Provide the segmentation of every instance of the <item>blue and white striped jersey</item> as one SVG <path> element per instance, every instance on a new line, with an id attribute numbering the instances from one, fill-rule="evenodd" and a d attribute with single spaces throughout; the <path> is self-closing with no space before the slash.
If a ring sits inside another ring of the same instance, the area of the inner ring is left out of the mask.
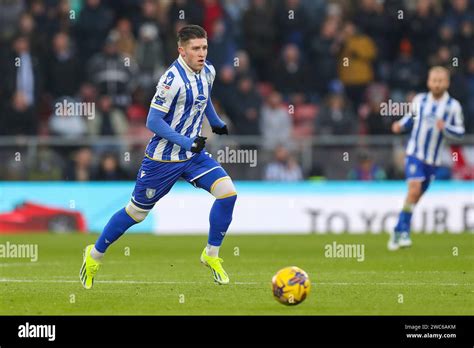
<path id="1" fill-rule="evenodd" d="M 200 134 L 205 109 L 210 98 L 211 90 L 216 73 L 214 67 L 207 60 L 204 67 L 199 73 L 195 73 L 185 62 L 181 56 L 175 61 L 161 77 L 156 88 L 156 92 L 149 107 L 166 113 L 163 119 L 173 130 L 187 137 L 192 138 Z M 163 138 L 155 134 L 148 144 L 146 151 L 146 156 L 159 161 L 181 161 L 189 159 L 194 155 L 191 151 L 187 151 L 179 145 L 174 144 Z"/>
<path id="2" fill-rule="evenodd" d="M 406 153 L 419 159 L 428 164 L 437 166 L 441 163 L 440 149 L 444 144 L 444 140 L 445 136 L 457 139 L 464 135 L 463 113 L 460 103 L 446 92 L 443 95 L 440 99 L 435 100 L 431 92 L 417 94 L 412 101 L 412 110 L 399 121 L 403 129 L 408 129 L 412 128 L 410 139 L 407 146 Z M 436 126 L 436 121 L 442 119 L 445 123 L 445 129 L 440 132 Z"/>

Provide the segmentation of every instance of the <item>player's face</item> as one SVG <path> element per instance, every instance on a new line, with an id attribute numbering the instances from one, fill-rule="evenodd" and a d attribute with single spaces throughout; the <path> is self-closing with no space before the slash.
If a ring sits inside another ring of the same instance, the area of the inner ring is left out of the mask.
<path id="1" fill-rule="evenodd" d="M 442 95 L 449 87 L 449 79 L 448 74 L 443 71 L 432 71 L 429 75 L 427 85 L 432 94 L 437 97 Z"/>
<path id="2" fill-rule="evenodd" d="M 196 72 L 201 70 L 204 66 L 207 55 L 208 46 L 207 39 L 203 38 L 196 38 L 188 41 L 178 48 L 179 52 L 184 60 L 188 66 Z"/>

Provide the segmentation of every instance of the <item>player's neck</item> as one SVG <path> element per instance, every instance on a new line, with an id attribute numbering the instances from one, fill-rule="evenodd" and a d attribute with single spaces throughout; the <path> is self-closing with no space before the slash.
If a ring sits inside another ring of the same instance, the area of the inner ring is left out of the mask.
<path id="1" fill-rule="evenodd" d="M 181 63 L 185 66 L 185 68 L 189 70 L 189 71 L 197 74 L 200 73 L 201 70 L 197 71 L 191 68 L 190 66 L 181 55 L 179 55 L 179 59 Z"/>
<path id="2" fill-rule="evenodd" d="M 434 94 L 432 91 L 431 94 L 434 100 L 438 101 L 441 100 L 444 96 L 446 92 L 445 90 L 444 92 L 443 92 L 439 94 Z"/>

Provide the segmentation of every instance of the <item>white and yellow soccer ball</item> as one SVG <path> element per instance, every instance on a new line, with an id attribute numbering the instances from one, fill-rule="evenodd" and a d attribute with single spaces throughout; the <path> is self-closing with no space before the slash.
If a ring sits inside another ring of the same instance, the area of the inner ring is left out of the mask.
<path id="1" fill-rule="evenodd" d="M 272 277 L 272 289 L 274 298 L 279 302 L 285 305 L 296 305 L 304 301 L 310 292 L 311 284 L 308 274 L 300 268 L 295 266 L 287 267 L 280 270 Z"/>

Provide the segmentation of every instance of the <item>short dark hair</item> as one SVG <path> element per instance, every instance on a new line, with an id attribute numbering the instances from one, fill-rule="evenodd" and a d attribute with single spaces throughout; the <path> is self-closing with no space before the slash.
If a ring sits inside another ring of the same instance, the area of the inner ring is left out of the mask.
<path id="1" fill-rule="evenodd" d="M 192 39 L 201 38 L 206 38 L 207 40 L 207 34 L 206 32 L 201 26 L 197 25 L 186 25 L 178 31 L 178 45 L 182 45 L 188 41 Z"/>

